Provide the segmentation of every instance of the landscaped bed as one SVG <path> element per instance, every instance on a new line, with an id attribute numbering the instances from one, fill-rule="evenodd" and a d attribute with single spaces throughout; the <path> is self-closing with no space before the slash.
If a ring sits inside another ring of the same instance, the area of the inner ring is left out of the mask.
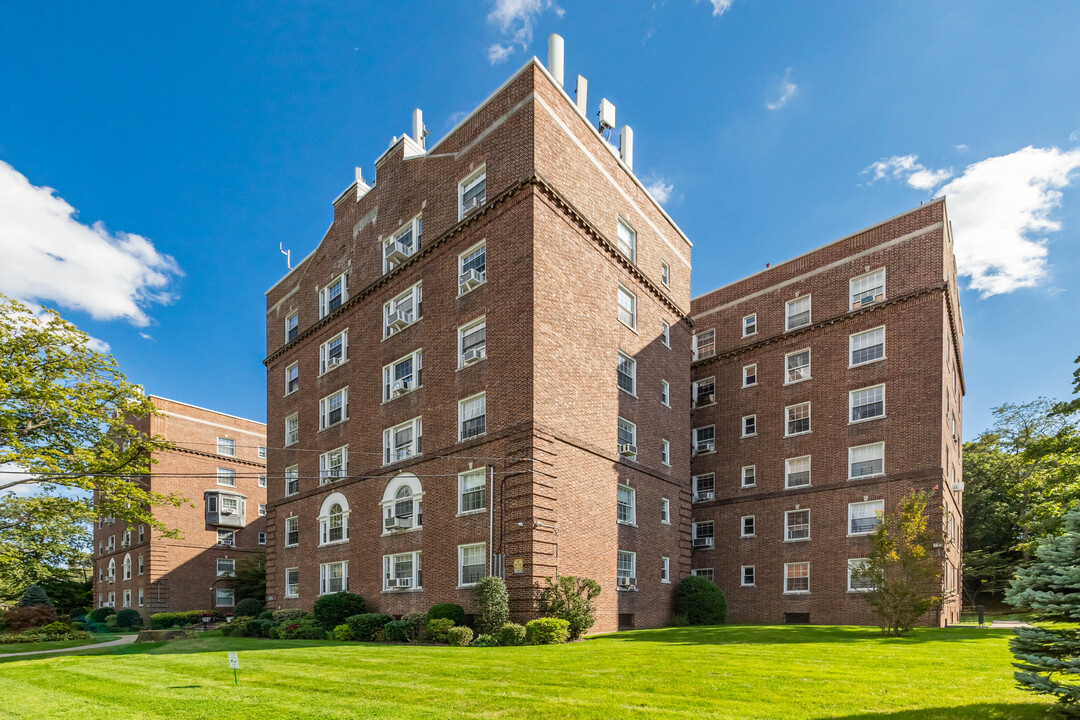
<path id="1" fill-rule="evenodd" d="M 908 638 L 886 639 L 874 628 L 796 626 L 778 627 L 719 626 L 674 628 L 621 633 L 565 645 L 475 648 L 224 637 L 208 637 L 112 648 L 101 654 L 0 660 L 0 716 L 20 718 L 74 717 L 85 718 L 440 718 L 453 717 L 604 718 L 645 715 L 650 718 L 828 718 L 908 720 L 999 720 L 1043 717 L 1048 705 L 1014 687 L 1005 631 L 989 629 L 918 629 Z M 225 652 L 240 651 L 240 687 L 234 687 Z"/>
<path id="2" fill-rule="evenodd" d="M 0 645 L 0 654 L 18 653 L 75 648 L 81 646 L 107 642 L 117 639 L 120 635 L 110 634 L 100 634 L 84 639 L 60 640 Z"/>

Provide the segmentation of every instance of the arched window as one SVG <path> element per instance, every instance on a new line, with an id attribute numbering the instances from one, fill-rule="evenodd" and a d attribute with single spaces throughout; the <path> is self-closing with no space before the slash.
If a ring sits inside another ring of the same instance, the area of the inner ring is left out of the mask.
<path id="1" fill-rule="evenodd" d="M 344 495 L 338 491 L 328 496 L 324 501 L 321 508 L 319 520 L 321 545 L 343 542 L 349 540 L 348 527 L 349 505 Z"/>
<path id="2" fill-rule="evenodd" d="M 123 580 L 130 580 L 132 575 L 132 562 L 130 554 L 125 554 L 123 561 Z"/>
<path id="3" fill-rule="evenodd" d="M 421 483 L 415 475 L 408 473 L 401 473 L 387 484 L 381 504 L 383 508 L 384 528 L 385 533 L 416 529 L 422 526 L 422 499 L 423 493 Z"/>
<path id="4" fill-rule="evenodd" d="M 107 581 L 111 582 L 115 581 L 116 565 L 115 558 L 111 558 L 108 565 Z"/>

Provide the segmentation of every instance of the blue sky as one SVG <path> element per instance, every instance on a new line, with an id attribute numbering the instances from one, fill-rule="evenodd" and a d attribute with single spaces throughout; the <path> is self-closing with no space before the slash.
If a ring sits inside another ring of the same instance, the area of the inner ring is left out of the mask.
<path id="1" fill-rule="evenodd" d="M 992 405 L 1041 395 L 1065 396 L 1079 344 L 1080 244 L 1080 3 L 1062 2 L 781 3 L 757 0 L 558 4 L 544 0 L 491 0 L 478 3 L 396 6 L 390 3 L 215 4 L 53 3 L 47 13 L 27 2 L 7 7 L 0 33 L 0 291 L 55 307 L 110 348 L 129 376 L 155 393 L 253 418 L 265 417 L 264 291 L 286 271 L 279 242 L 300 258 L 314 248 L 331 220 L 331 200 L 350 183 L 355 165 L 372 177 L 374 161 L 420 106 L 436 140 L 533 54 L 545 58 L 548 32 L 566 37 L 566 77 L 587 76 L 591 108 L 604 95 L 616 103 L 619 123 L 635 127 L 635 168 L 694 242 L 695 295 L 906 210 L 943 192 L 949 195 L 961 261 L 967 357 L 966 437 L 987 426 Z"/>

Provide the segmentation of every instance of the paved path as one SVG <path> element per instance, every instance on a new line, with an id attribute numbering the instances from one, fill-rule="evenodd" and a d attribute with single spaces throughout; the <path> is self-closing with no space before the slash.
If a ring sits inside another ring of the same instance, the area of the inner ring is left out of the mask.
<path id="1" fill-rule="evenodd" d="M 121 636 L 121 637 L 115 640 L 94 644 L 49 650 L 42 650 L 17 653 L 12 653 L 0 654 L 0 658 L 21 657 L 26 657 L 43 654 L 66 653 L 129 644 L 134 642 L 138 635 L 132 634 Z"/>

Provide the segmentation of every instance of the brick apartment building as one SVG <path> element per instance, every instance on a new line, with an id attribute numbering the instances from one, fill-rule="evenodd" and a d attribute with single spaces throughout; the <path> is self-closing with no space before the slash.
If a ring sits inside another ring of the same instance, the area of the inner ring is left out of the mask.
<path id="1" fill-rule="evenodd" d="M 154 396 L 149 397 L 163 415 L 133 421 L 143 434 L 158 435 L 175 444 L 174 449 L 156 454 L 148 481 L 150 490 L 164 494 L 176 493 L 187 498 L 191 505 L 155 508 L 155 517 L 182 535 L 178 538 L 162 538 L 146 525 L 127 526 L 113 518 L 102 518 L 94 527 L 95 605 L 138 610 L 144 619 L 155 613 L 207 609 L 230 610 L 234 604 L 230 580 L 240 559 L 266 548 L 266 445 L 265 424 Z"/>
<path id="2" fill-rule="evenodd" d="M 745 447 L 721 432 L 713 455 L 690 458 L 691 427 L 727 422 L 691 405 L 692 333 L 715 327 L 715 347 L 744 347 L 728 335 L 727 308 L 745 293 L 761 292 L 818 267 L 860 251 L 879 228 L 700 298 L 691 306 L 690 242 L 633 174 L 632 130 L 623 127 L 618 150 L 609 140 L 615 108 L 602 101 L 599 130 L 586 113 L 585 81 L 579 75 L 575 99 L 564 90 L 560 38 L 546 68 L 533 58 L 437 143 L 428 148 L 418 110 L 410 134 L 396 138 L 375 163 L 375 182 L 357 178 L 333 203 L 333 223 L 316 249 L 267 291 L 268 540 L 268 606 L 311 608 L 319 595 L 348 588 L 380 611 L 398 615 L 453 601 L 471 611 L 471 586 L 485 574 L 506 577 L 514 619 L 533 616 L 538 586 L 554 574 L 590 576 L 601 583 L 596 631 L 663 625 L 669 618 L 672 587 L 693 569 L 710 569 L 730 598 L 733 618 L 782 622 L 790 610 L 776 580 L 775 600 L 763 597 L 778 571 L 762 556 L 759 610 L 746 607 L 714 555 L 741 549 L 722 510 L 740 493 L 716 481 L 714 500 L 692 505 L 693 480 L 721 463 L 767 467 L 766 452 L 782 457 L 785 439 L 764 437 L 782 425 L 762 406 L 761 460 L 738 460 Z M 814 275 L 792 289 L 814 297 L 813 324 L 787 336 L 774 324 L 784 311 L 761 303 L 761 368 L 772 373 L 771 349 L 794 337 L 820 341 L 851 332 L 818 322 L 834 314 L 845 326 L 898 313 L 911 323 L 917 308 L 938 302 L 937 329 L 904 336 L 913 343 L 959 332 L 951 249 L 943 244 L 944 204 L 936 203 L 911 214 L 931 229 L 903 247 L 938 245 L 894 265 L 887 297 L 865 313 L 835 309 L 835 271 Z M 901 370 L 917 352 L 923 363 L 935 348 L 906 347 L 898 330 L 890 332 L 890 359 L 863 373 L 890 388 L 890 405 L 905 392 Z M 932 465 L 930 441 L 920 437 L 919 449 L 890 451 L 888 479 L 917 484 Z M 721 377 L 714 414 L 739 407 L 719 364 L 728 362 L 726 349 L 693 364 L 694 378 Z M 826 598 L 849 596 L 825 590 L 843 574 L 825 573 L 832 558 L 815 562 L 812 622 L 833 622 Z M 845 416 L 822 400 L 815 438 L 847 451 L 848 437 L 825 429 Z M 692 550 L 692 534 L 712 518 L 719 550 Z M 813 547 L 847 560 L 849 548 L 830 545 L 815 515 Z M 845 373 L 822 366 L 816 392 L 848 382 Z M 763 473 L 759 517 L 793 497 L 766 495 Z M 896 436 L 897 444 L 915 433 L 909 420 Z M 836 492 L 866 485 L 845 480 Z M 944 382 L 916 391 L 937 394 Z M 957 424 L 961 391 L 952 400 Z M 917 227 L 902 218 L 887 226 Z"/>
<path id="3" fill-rule="evenodd" d="M 938 200 L 694 299 L 693 409 L 692 413 L 693 573 L 709 576 L 726 592 L 732 622 L 873 623 L 851 569 L 865 559 L 878 514 L 894 511 L 900 498 L 919 489 L 935 492 L 929 527 L 941 536 L 935 550 L 943 560 L 943 591 L 954 596 L 929 623 L 959 621 L 963 483 L 961 479 L 962 331 L 951 233 L 944 200 Z"/>

